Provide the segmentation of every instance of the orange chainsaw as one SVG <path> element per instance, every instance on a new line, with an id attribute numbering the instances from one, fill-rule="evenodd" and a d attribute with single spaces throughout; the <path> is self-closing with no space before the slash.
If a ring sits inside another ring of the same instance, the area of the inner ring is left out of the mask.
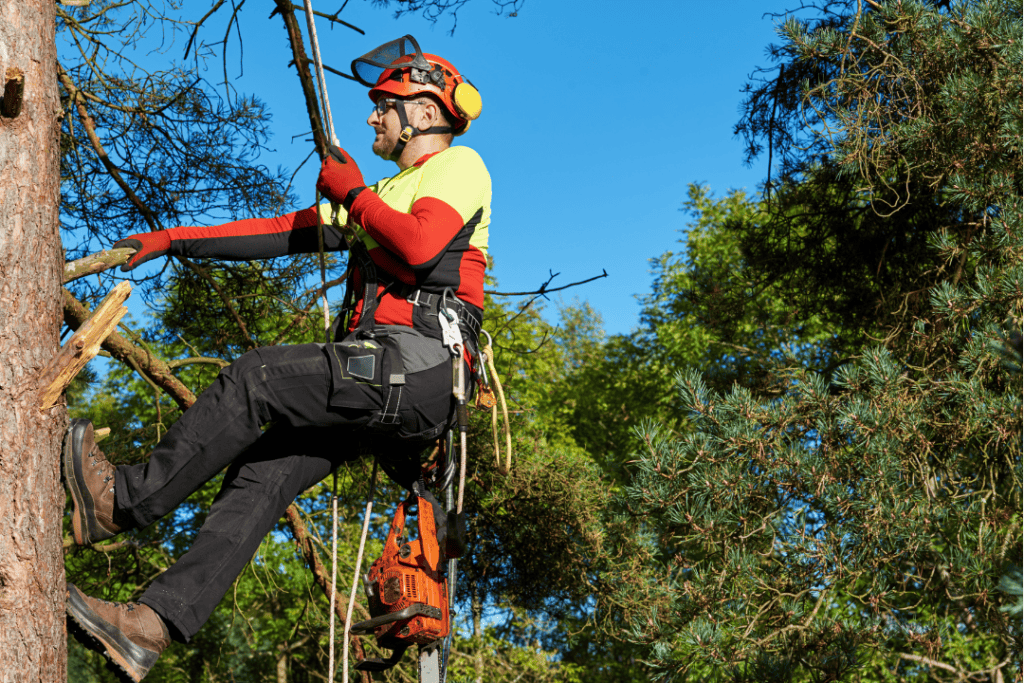
<path id="1" fill-rule="evenodd" d="M 383 671 L 396 665 L 408 647 L 414 644 L 428 646 L 447 637 L 451 629 L 448 586 L 442 567 L 442 560 L 454 557 L 465 548 L 464 518 L 456 520 L 454 515 L 445 515 L 439 503 L 421 482 L 415 482 L 411 495 L 399 505 L 392 521 L 382 554 L 371 566 L 364 579 L 364 588 L 369 601 L 370 619 L 354 624 L 350 633 L 357 635 L 373 632 L 379 645 L 393 652 L 388 659 L 370 658 L 359 663 L 355 669 L 366 671 Z M 405 537 L 406 518 L 413 513 L 413 506 L 416 514 L 418 538 Z M 453 538 L 448 538 L 449 516 L 455 524 Z M 440 533 L 437 522 L 439 517 L 441 522 Z M 442 559 L 442 547 L 446 550 Z"/>

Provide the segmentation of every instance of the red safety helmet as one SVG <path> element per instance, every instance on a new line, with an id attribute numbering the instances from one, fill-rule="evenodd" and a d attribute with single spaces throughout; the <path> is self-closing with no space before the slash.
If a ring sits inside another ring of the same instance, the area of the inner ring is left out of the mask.
<path id="1" fill-rule="evenodd" d="M 469 129 L 471 121 L 479 117 L 482 107 L 481 97 L 477 90 L 452 64 L 440 57 L 422 52 L 416 40 L 409 34 L 399 39 L 391 41 L 356 59 L 352 64 L 353 75 L 361 83 L 371 88 L 369 92 L 370 99 L 376 103 L 378 99 L 386 94 L 407 98 L 422 94 L 433 94 L 443 105 L 455 123 L 451 128 L 435 127 L 422 133 L 450 132 L 459 136 Z"/>

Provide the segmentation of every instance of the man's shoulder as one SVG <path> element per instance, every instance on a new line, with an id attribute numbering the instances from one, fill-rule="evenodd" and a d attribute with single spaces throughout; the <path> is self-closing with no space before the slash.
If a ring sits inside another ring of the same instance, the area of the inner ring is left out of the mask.
<path id="1" fill-rule="evenodd" d="M 431 157 L 423 167 L 423 172 L 434 177 L 443 177 L 448 180 L 457 178 L 467 180 L 471 179 L 478 183 L 483 182 L 489 183 L 489 173 L 480 155 L 471 148 L 463 146 L 453 146 Z"/>
<path id="2" fill-rule="evenodd" d="M 474 165 L 483 166 L 484 162 L 480 155 L 472 148 L 464 146 L 452 146 L 434 155 L 427 161 L 427 165 L 433 164 L 436 165 Z"/>

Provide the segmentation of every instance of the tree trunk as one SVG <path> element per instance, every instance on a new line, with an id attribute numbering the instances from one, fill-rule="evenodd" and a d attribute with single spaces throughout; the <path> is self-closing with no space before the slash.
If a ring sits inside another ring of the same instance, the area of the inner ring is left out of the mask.
<path id="1" fill-rule="evenodd" d="M 277 658 L 276 669 L 276 683 L 287 683 L 288 658 L 289 656 L 287 651 L 282 651 Z"/>
<path id="2" fill-rule="evenodd" d="M 37 376 L 57 351 L 61 317 L 60 285 L 63 263 L 58 221 L 59 173 L 58 163 L 59 105 L 56 76 L 55 7 L 53 0 L 0 1 L 0 87 L 6 84 L 0 115 L 0 681 L 50 682 L 66 680 L 66 653 L 64 568 L 61 544 L 64 495 L 59 478 L 59 450 L 67 416 L 63 403 L 44 412 L 38 408 Z"/>

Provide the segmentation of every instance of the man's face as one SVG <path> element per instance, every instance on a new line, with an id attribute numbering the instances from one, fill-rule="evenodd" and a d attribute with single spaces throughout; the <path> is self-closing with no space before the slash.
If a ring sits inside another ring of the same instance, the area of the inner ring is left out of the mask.
<path id="1" fill-rule="evenodd" d="M 386 111 L 382 116 L 376 106 L 373 110 L 367 120 L 368 125 L 374 128 L 376 135 L 372 146 L 372 150 L 374 154 L 384 159 L 389 159 L 397 143 L 401 128 L 399 117 L 393 105 L 385 103 Z"/>
<path id="2" fill-rule="evenodd" d="M 415 129 L 423 130 L 433 125 L 437 115 L 437 106 L 429 101 L 412 99 L 404 100 L 393 98 L 379 98 L 366 122 L 375 129 L 376 136 L 371 150 L 378 156 L 387 160 L 394 160 L 394 152 L 402 130 L 402 122 L 395 107 L 404 106 L 408 124 Z"/>

